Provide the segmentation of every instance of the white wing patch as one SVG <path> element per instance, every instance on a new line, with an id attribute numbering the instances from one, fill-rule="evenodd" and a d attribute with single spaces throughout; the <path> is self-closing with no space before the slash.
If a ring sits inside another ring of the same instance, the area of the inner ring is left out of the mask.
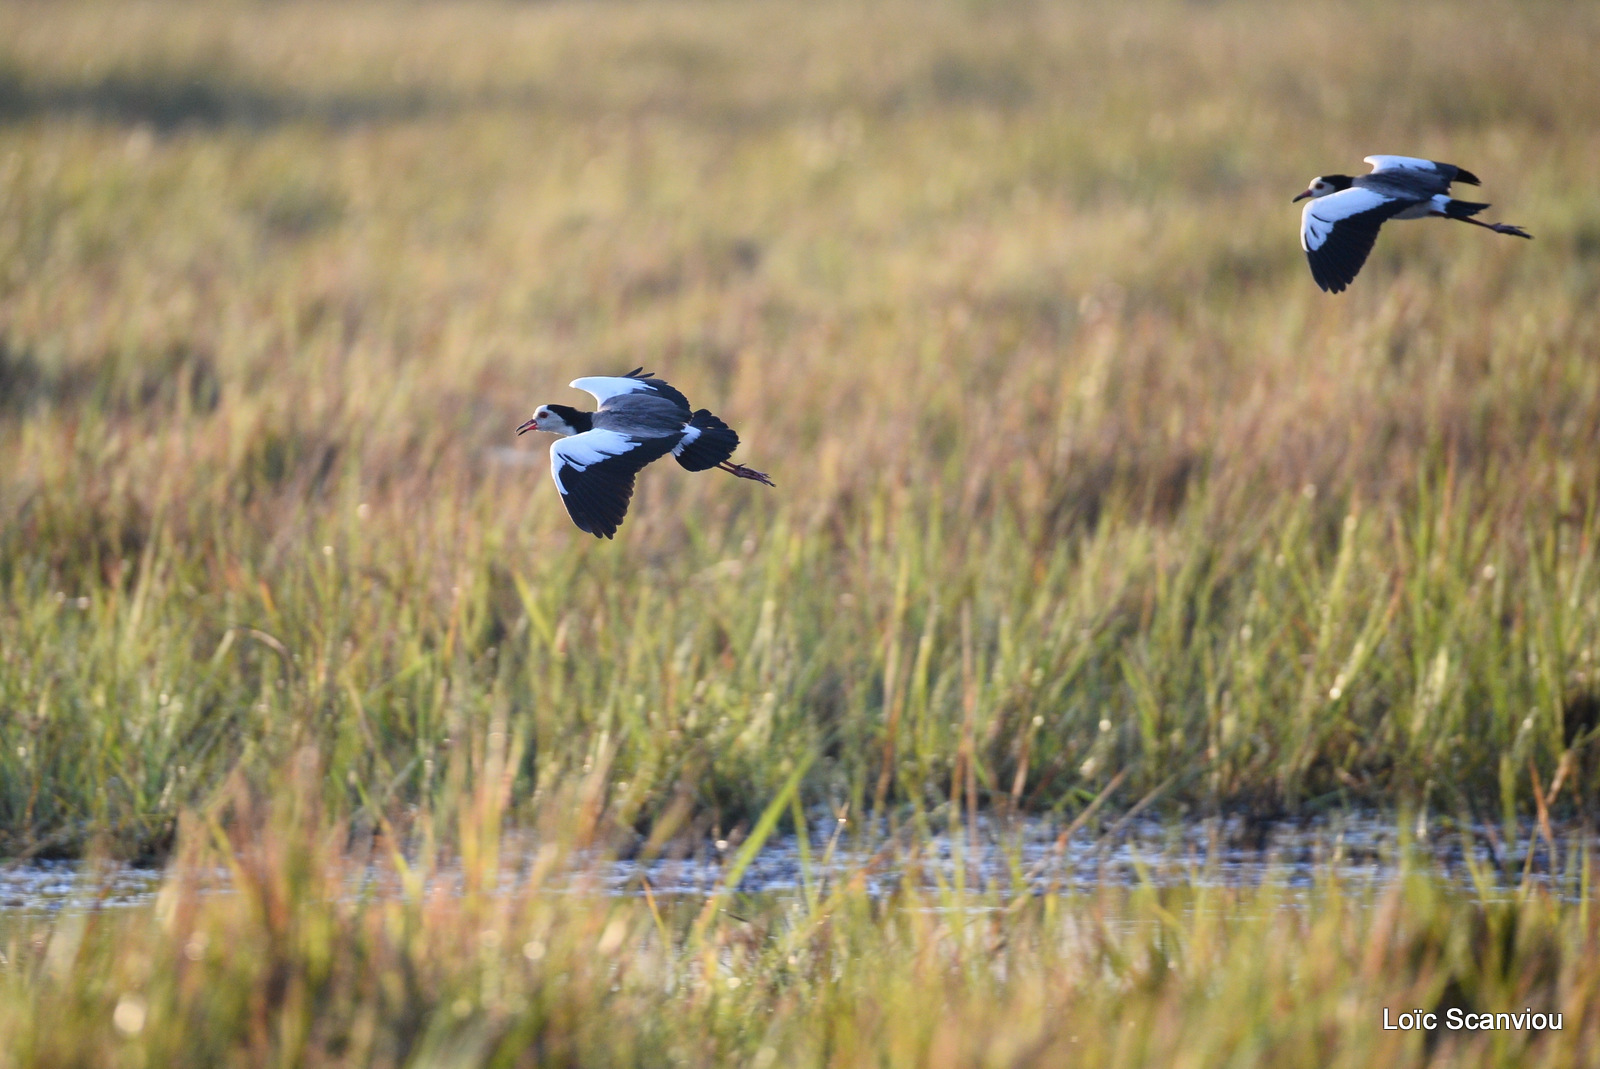
<path id="1" fill-rule="evenodd" d="M 673 456 L 681 456 L 684 449 L 700 437 L 702 432 L 701 428 L 692 426 L 686 426 L 681 437 L 672 450 Z"/>
<path id="2" fill-rule="evenodd" d="M 653 388 L 643 380 L 625 377 L 586 377 L 572 380 L 570 387 L 590 393 L 601 406 L 610 398 L 623 394 L 640 391 L 654 393 Z"/>
<path id="3" fill-rule="evenodd" d="M 1303 209 L 1301 238 L 1303 250 L 1313 252 L 1322 247 L 1337 224 L 1349 218 L 1393 202 L 1393 198 L 1377 192 L 1357 187 L 1352 187 L 1333 194 L 1310 200 Z"/>
<path id="4" fill-rule="evenodd" d="M 551 446 L 550 453 L 553 477 L 559 492 L 564 496 L 569 492 L 562 480 L 562 471 L 569 467 L 580 473 L 593 465 L 629 452 L 642 444 L 637 440 L 614 430 L 594 429 L 583 433 L 560 439 Z M 628 381 L 620 380 L 588 379 L 577 382 L 616 381 Z"/>
<path id="5" fill-rule="evenodd" d="M 1373 173 L 1388 171 L 1423 171 L 1435 174 L 1441 173 L 1437 162 L 1419 158 L 1389 155 L 1374 155 L 1365 157 L 1363 161 L 1372 165 Z"/>

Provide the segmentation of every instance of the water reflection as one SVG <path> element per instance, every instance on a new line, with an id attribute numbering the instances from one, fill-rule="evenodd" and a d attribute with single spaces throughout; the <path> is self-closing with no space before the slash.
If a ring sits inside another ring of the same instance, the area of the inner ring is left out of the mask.
<path id="1" fill-rule="evenodd" d="M 138 905 L 152 900 L 159 887 L 163 872 L 157 868 L 99 863 L 91 865 L 73 861 L 52 860 L 9 865 L 0 864 L 0 911 L 52 912 Z"/>
<path id="2" fill-rule="evenodd" d="M 1555 851 L 1532 825 L 1520 829 L 1510 849 L 1499 829 L 1418 823 L 1402 831 L 1392 819 L 1362 815 L 1270 824 L 1231 818 L 1178 822 L 1153 819 L 1127 823 L 1108 835 L 1096 835 L 1037 820 L 1007 824 L 985 821 L 968 828 L 933 832 L 906 827 L 896 836 L 880 826 L 874 836 L 838 835 L 832 822 L 816 822 L 805 842 L 792 835 L 771 842 L 752 860 L 735 889 L 741 893 L 790 892 L 843 879 L 859 879 L 870 894 L 889 894 L 909 879 L 931 888 L 951 888 L 1003 897 L 1087 891 L 1108 885 L 1218 887 L 1276 885 L 1293 890 L 1332 880 L 1351 888 L 1382 886 L 1409 869 L 1480 891 L 1511 891 L 1526 882 L 1559 894 L 1574 893 L 1585 846 L 1595 846 L 1594 832 L 1570 827 L 1554 834 Z M 576 881 L 617 894 L 642 893 L 645 882 L 658 893 L 705 894 L 718 888 L 737 845 L 709 844 L 693 855 L 621 860 L 575 872 Z"/>
<path id="3" fill-rule="evenodd" d="M 1101 836 L 1045 820 L 991 821 L 956 829 L 915 825 L 862 827 L 825 817 L 816 820 L 804 835 L 777 836 L 751 858 L 732 889 L 724 887 L 741 854 L 739 841 L 681 845 L 659 857 L 618 857 L 579 853 L 555 873 L 538 871 L 539 842 L 526 834 L 510 833 L 503 847 L 499 888 L 509 894 L 537 880 L 543 890 L 620 895 L 704 896 L 722 890 L 779 897 L 817 894 L 849 879 L 873 896 L 887 896 L 911 882 L 930 891 L 951 890 L 1005 900 L 1021 895 L 1081 893 L 1108 886 L 1199 887 L 1279 886 L 1292 903 L 1298 892 L 1332 880 L 1349 889 L 1382 887 L 1409 869 L 1491 898 L 1530 884 L 1561 897 L 1578 897 L 1584 857 L 1596 846 L 1594 831 L 1570 827 L 1554 833 L 1554 849 L 1535 826 L 1519 828 L 1511 846 L 1498 828 L 1446 824 L 1398 826 L 1392 818 L 1341 816 L 1302 822 L 1255 823 L 1235 818 L 1177 822 L 1154 819 L 1124 822 Z M 165 875 L 161 869 L 62 861 L 0 865 L 0 914 L 52 913 L 132 906 L 151 901 Z M 401 882 L 379 848 L 351 879 L 352 895 L 401 894 Z M 428 874 L 425 890 L 455 892 L 464 884 L 459 867 L 445 862 Z M 204 881 L 225 891 L 226 873 L 215 873 Z"/>

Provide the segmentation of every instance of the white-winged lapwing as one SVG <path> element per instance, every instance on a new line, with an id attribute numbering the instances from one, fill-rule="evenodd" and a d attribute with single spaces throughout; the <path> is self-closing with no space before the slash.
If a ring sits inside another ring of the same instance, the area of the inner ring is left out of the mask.
<path id="1" fill-rule="evenodd" d="M 626 514 L 637 472 L 652 461 L 671 453 L 685 470 L 696 471 L 719 468 L 736 476 L 774 485 L 768 475 L 728 461 L 739 443 L 738 434 L 705 408 L 692 412 L 686 398 L 677 390 L 640 367 L 624 376 L 578 378 L 569 385 L 594 395 L 600 410 L 591 413 L 560 404 L 540 405 L 531 418 L 517 428 L 517 435 L 533 429 L 563 436 L 550 449 L 553 479 L 571 518 L 580 529 L 599 537 L 612 538 Z"/>
<path id="2" fill-rule="evenodd" d="M 1480 185 L 1478 177 L 1454 165 L 1410 157 L 1375 155 L 1364 158 L 1374 169 L 1363 176 L 1325 175 L 1313 179 L 1309 187 L 1292 200 L 1311 199 L 1303 210 L 1301 240 L 1315 281 L 1325 291 L 1342 292 L 1360 271 L 1372 248 L 1380 226 L 1388 220 L 1435 216 L 1469 223 L 1502 234 L 1531 238 L 1521 227 L 1500 223 L 1484 223 L 1472 217 L 1491 205 L 1457 200 L 1448 195 L 1452 182 Z"/>

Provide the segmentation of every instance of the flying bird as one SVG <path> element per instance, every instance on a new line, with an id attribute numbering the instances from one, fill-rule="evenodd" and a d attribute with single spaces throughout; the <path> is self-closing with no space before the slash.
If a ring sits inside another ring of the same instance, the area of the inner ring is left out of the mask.
<path id="1" fill-rule="evenodd" d="M 1302 214 L 1301 240 L 1315 281 L 1325 291 L 1341 293 L 1360 271 L 1372 248 L 1381 224 L 1391 219 L 1412 219 L 1434 216 L 1465 222 L 1499 233 L 1532 238 L 1523 228 L 1505 223 L 1484 223 L 1472 217 L 1491 205 L 1452 199 L 1448 190 L 1453 182 L 1480 185 L 1480 180 L 1470 172 L 1450 164 L 1403 156 L 1375 155 L 1364 158 L 1374 169 L 1363 176 L 1327 175 L 1317 177 L 1293 201 L 1310 198 Z"/>
<path id="2" fill-rule="evenodd" d="M 647 464 L 670 453 L 689 472 L 716 468 L 772 486 L 768 475 L 728 461 L 740 442 L 737 433 L 706 409 L 691 411 L 685 395 L 641 367 L 619 377 L 585 377 L 574 380 L 569 386 L 592 394 L 600 407 L 594 413 L 559 404 L 543 404 L 517 430 L 518 436 L 533 429 L 562 436 L 550 447 L 552 478 L 575 525 L 589 534 L 610 539 L 622 523 L 630 501 L 636 474 Z"/>

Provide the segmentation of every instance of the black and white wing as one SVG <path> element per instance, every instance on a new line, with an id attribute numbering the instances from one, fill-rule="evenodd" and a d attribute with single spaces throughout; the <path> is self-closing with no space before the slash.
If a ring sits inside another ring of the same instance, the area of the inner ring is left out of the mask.
<path id="1" fill-rule="evenodd" d="M 597 537 L 612 538 L 622 522 L 631 499 L 636 473 L 646 465 L 671 451 L 676 437 L 636 438 L 617 431 L 598 428 L 558 440 L 550 449 L 552 473 L 556 486 L 573 521 L 578 528 Z"/>
<path id="2" fill-rule="evenodd" d="M 1396 198 L 1367 189 L 1352 187 L 1330 195 L 1310 200 L 1303 209 L 1301 239 L 1314 279 L 1323 290 L 1336 293 L 1344 290 L 1359 272 L 1370 252 L 1382 223 L 1420 201 Z"/>
<path id="3" fill-rule="evenodd" d="M 1480 180 L 1470 172 L 1451 164 L 1411 157 L 1388 155 L 1372 155 L 1363 159 L 1373 167 L 1372 174 L 1402 176 L 1428 184 L 1432 193 L 1448 193 L 1451 182 L 1480 185 Z"/>
<path id="4" fill-rule="evenodd" d="M 651 372 L 645 372 L 641 366 L 624 376 L 608 377 L 588 377 L 572 380 L 570 387 L 588 392 L 594 397 L 602 410 L 611 399 L 625 394 L 640 393 L 662 397 L 681 408 L 686 421 L 690 416 L 690 407 L 684 395 L 661 379 L 655 378 Z"/>

